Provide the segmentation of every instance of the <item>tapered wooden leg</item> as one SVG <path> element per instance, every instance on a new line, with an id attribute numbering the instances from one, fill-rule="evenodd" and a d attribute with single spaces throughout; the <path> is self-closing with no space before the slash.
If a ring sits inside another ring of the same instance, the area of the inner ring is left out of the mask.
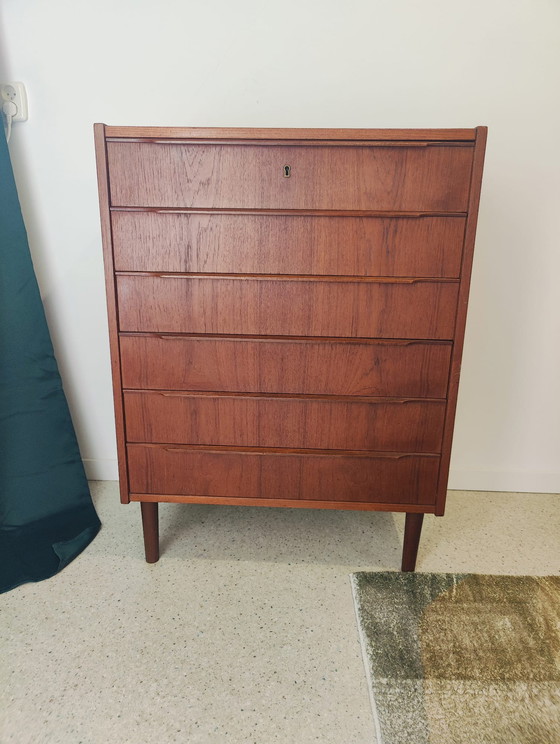
<path id="1" fill-rule="evenodd" d="M 141 508 L 143 531 L 146 561 L 153 564 L 159 560 L 159 536 L 158 513 L 158 502 L 141 502 Z"/>
<path id="2" fill-rule="evenodd" d="M 406 516 L 401 570 L 404 572 L 410 572 L 415 570 L 417 555 L 424 515 L 423 513 L 407 513 Z"/>

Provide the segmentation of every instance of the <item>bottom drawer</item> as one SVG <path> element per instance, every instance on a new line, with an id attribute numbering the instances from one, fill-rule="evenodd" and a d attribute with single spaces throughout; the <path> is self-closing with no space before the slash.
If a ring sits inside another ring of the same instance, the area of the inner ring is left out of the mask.
<path id="1" fill-rule="evenodd" d="M 128 457 L 130 492 L 137 494 L 149 494 L 224 497 L 228 498 L 335 501 L 342 502 L 370 502 L 400 504 L 433 504 L 435 499 L 440 457 L 432 455 L 402 454 L 371 454 L 338 452 L 316 454 L 305 451 L 238 450 L 181 446 L 128 444 Z"/>

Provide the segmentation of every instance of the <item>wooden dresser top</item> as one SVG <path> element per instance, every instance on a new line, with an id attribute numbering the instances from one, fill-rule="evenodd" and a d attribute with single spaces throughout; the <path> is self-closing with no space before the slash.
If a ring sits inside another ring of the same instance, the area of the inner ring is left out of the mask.
<path id="1" fill-rule="evenodd" d="M 316 140 L 391 141 L 436 141 L 475 142 L 477 129 L 379 129 L 309 128 L 239 128 L 159 127 L 105 126 L 105 134 L 106 138 L 173 139 L 191 139 L 276 140 Z"/>

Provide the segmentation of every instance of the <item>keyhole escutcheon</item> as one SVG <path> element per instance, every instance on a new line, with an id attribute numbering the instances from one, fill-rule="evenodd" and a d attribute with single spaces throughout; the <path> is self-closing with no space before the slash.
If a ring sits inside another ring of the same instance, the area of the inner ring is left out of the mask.
<path id="1" fill-rule="evenodd" d="M 285 165 L 283 169 L 284 175 L 284 177 L 289 178 L 291 175 L 291 166 L 289 165 Z"/>

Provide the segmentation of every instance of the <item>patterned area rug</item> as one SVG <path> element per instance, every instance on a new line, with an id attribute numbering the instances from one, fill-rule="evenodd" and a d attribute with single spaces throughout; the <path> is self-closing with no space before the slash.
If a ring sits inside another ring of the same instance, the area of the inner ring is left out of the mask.
<path id="1" fill-rule="evenodd" d="M 560 577 L 533 577 L 450 574 L 392 573 L 354 573 L 352 577 L 355 605 L 379 744 L 560 744 Z"/>

